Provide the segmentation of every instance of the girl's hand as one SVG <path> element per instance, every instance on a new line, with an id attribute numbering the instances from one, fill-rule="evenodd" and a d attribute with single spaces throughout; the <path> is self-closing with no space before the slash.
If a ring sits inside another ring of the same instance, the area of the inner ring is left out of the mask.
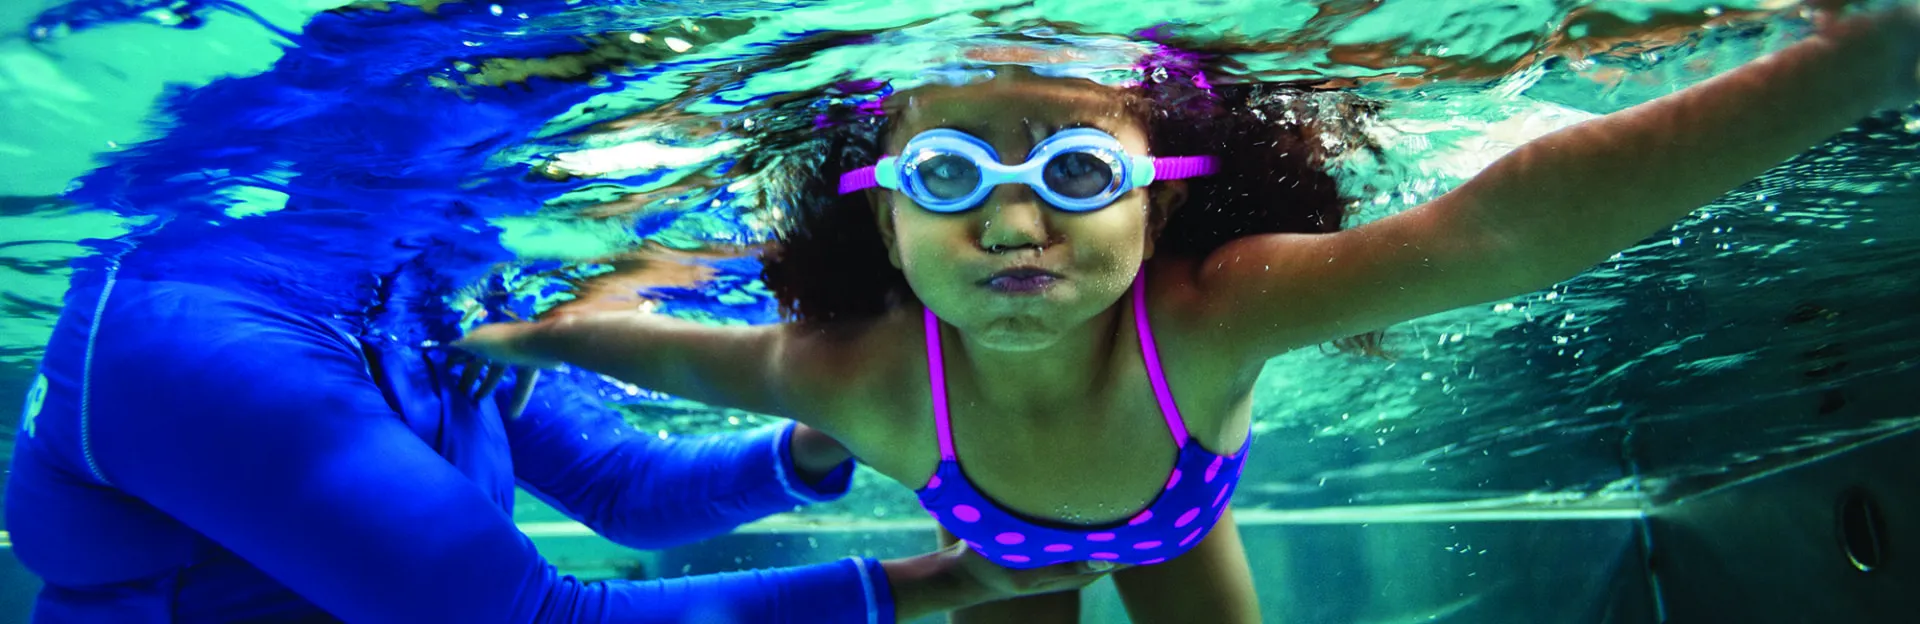
<path id="1" fill-rule="evenodd" d="M 1894 74 L 1886 77 L 1893 82 L 1890 99 L 1884 103 L 1884 108 L 1904 108 L 1920 98 L 1920 1 L 1908 0 L 1893 8 L 1842 16 L 1838 10 L 1823 12 L 1817 18 L 1818 31 L 1825 37 L 1852 48 L 1862 67 L 1887 67 L 1885 55 L 1891 55 Z"/>

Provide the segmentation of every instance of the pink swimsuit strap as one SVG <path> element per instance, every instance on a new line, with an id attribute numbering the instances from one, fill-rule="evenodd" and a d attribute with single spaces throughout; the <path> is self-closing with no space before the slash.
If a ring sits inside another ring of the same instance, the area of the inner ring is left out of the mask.
<path id="1" fill-rule="evenodd" d="M 1178 447 L 1184 449 L 1190 438 L 1165 377 L 1154 336 L 1150 326 L 1146 302 L 1145 271 L 1143 267 L 1130 288 L 1136 331 L 1145 367 L 1163 417 Z M 941 322 L 929 308 L 923 313 L 930 386 L 942 461 L 954 461 L 956 457 L 952 440 L 944 360 L 940 337 Z"/>
<path id="2" fill-rule="evenodd" d="M 951 436 L 946 384 L 946 380 L 940 336 L 941 324 L 936 315 L 929 309 L 924 309 L 925 337 L 929 371 L 931 392 L 942 461 L 953 461 L 956 457 Z"/>
<path id="3" fill-rule="evenodd" d="M 1132 286 L 1132 298 L 1136 330 L 1144 364 L 1162 414 L 1178 448 L 1184 449 L 1190 437 L 1165 376 L 1155 338 L 1150 325 L 1146 299 L 1145 270 L 1143 266 Z"/>

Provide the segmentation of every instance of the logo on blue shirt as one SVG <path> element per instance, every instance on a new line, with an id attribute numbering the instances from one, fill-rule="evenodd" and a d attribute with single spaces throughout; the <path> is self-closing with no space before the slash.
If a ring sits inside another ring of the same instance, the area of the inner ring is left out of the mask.
<path id="1" fill-rule="evenodd" d="M 23 410 L 24 415 L 21 430 L 25 432 L 28 437 L 33 437 L 35 430 L 35 421 L 43 406 L 48 391 L 48 383 L 44 375 L 37 375 L 27 394 L 26 400 Z"/>

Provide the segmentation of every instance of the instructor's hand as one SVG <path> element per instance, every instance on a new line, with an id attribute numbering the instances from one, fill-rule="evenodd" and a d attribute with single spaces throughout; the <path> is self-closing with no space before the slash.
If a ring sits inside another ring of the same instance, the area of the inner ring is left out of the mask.
<path id="1" fill-rule="evenodd" d="M 1014 570 L 1000 566 L 971 551 L 964 543 L 957 543 L 945 549 L 916 557 L 882 562 L 895 593 L 897 619 L 905 621 L 931 614 L 1022 596 L 1078 590 L 1126 566 L 1097 561 L 1077 562 L 1027 570 Z"/>
<path id="2" fill-rule="evenodd" d="M 539 324 L 516 322 L 482 325 L 451 345 L 465 353 L 452 355 L 454 364 L 462 369 L 456 389 L 480 401 L 492 395 L 510 369 L 516 374 L 511 401 L 501 412 L 508 419 L 518 418 L 524 411 L 539 377 L 540 369 L 559 364 L 533 356 L 520 347 L 523 338 Z"/>

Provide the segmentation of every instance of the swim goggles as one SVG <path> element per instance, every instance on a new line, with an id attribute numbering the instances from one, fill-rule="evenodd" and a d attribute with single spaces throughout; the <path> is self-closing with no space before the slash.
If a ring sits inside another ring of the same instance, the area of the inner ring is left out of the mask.
<path id="1" fill-rule="evenodd" d="M 846 173 L 840 178 L 838 192 L 843 195 L 876 187 L 901 191 L 928 212 L 959 213 L 979 205 L 998 184 L 1020 183 L 1029 186 L 1043 201 L 1062 211 L 1089 212 L 1108 206 L 1127 192 L 1159 180 L 1171 180 L 1210 175 L 1217 171 L 1216 158 L 1208 156 L 1157 158 L 1129 155 L 1119 140 L 1106 132 L 1089 128 L 1074 128 L 1058 132 L 1035 145 L 1024 163 L 1004 166 L 991 146 L 977 137 L 952 129 L 930 129 L 913 137 L 898 156 L 883 157 L 876 165 Z"/>

